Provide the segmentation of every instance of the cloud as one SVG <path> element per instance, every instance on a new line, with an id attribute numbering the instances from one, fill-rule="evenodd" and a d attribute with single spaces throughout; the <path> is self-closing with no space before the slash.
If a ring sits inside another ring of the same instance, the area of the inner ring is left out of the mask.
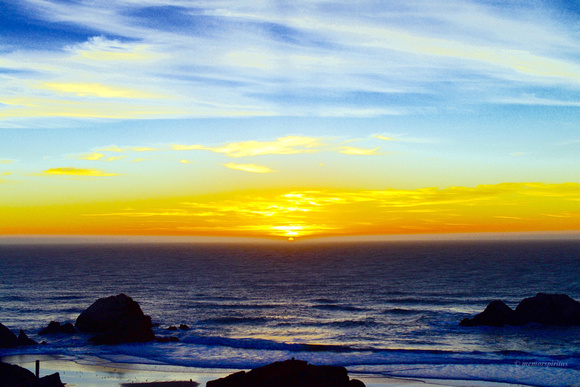
<path id="1" fill-rule="evenodd" d="M 323 146 L 321 139 L 312 137 L 300 136 L 286 136 L 273 141 L 251 141 L 230 143 L 220 147 L 210 147 L 199 145 L 172 145 L 173 150 L 208 150 L 217 153 L 221 153 L 231 157 L 243 157 L 278 154 L 279 155 L 284 155 L 304 153 L 313 153 L 317 152 L 319 147 Z"/>
<path id="2" fill-rule="evenodd" d="M 128 158 L 130 156 L 111 156 L 106 159 L 106 161 L 114 161 Z"/>
<path id="3" fill-rule="evenodd" d="M 171 116 L 179 116 L 185 111 L 173 106 L 163 106 L 159 104 L 138 104 L 115 102 L 88 102 L 84 100 L 64 99 L 60 99 L 41 97 L 20 97 L 0 100 L 0 104 L 7 105 L 0 110 L 0 118 L 9 118 L 14 117 L 25 118 L 48 117 L 89 118 L 103 118 L 116 119 L 155 118 Z M 36 94 L 31 91 L 30 94 Z"/>
<path id="4" fill-rule="evenodd" d="M 81 97 L 90 96 L 88 97 L 111 98 L 133 98 L 137 99 L 150 98 L 156 98 L 160 97 L 140 91 L 116 87 L 107 86 L 96 83 L 87 84 L 85 83 L 68 83 L 46 82 L 41 85 L 47 89 L 56 91 L 60 93 L 71 93 Z"/>
<path id="5" fill-rule="evenodd" d="M 102 159 L 104 156 L 104 154 L 95 152 L 93 152 L 93 153 L 81 155 L 77 157 L 73 157 L 81 160 L 85 160 L 96 161 Z"/>
<path id="6" fill-rule="evenodd" d="M 0 159 L 0 164 L 10 164 L 15 162 L 15 160 L 11 159 Z"/>
<path id="7" fill-rule="evenodd" d="M 580 107 L 580 101 L 575 101 L 543 98 L 537 97 L 534 95 L 523 95 L 525 96 L 499 99 L 497 101 L 498 103 L 507 104 L 520 105 L 543 106 L 566 107 Z"/>
<path id="8" fill-rule="evenodd" d="M 580 50 L 575 28 L 568 21 L 575 17 L 547 2 L 541 5 L 523 2 L 510 4 L 456 0 L 436 5 L 426 0 L 404 3 L 390 2 L 388 7 L 381 7 L 369 0 L 326 7 L 317 2 L 299 1 L 287 6 L 283 12 L 269 2 L 242 3 L 231 1 L 191 3 L 185 2 L 147 1 L 120 0 L 113 4 L 96 2 L 59 2 L 43 0 L 22 0 L 14 9 L 20 12 L 19 17 L 35 19 L 39 30 L 30 36 L 42 37 L 42 50 L 32 40 L 29 45 L 7 44 L 0 62 L 0 66 L 11 71 L 9 87 L 3 89 L 3 103 L 30 102 L 4 110 L 2 117 L 87 117 L 130 118 L 259 116 L 286 115 L 371 117 L 394 114 L 413 114 L 433 108 L 450 107 L 497 100 L 497 95 L 506 96 L 506 101 L 517 97 L 524 86 L 543 89 L 554 95 L 562 84 L 579 85 L 580 65 L 572 53 Z M 108 103 L 110 98 L 131 99 L 131 103 L 116 107 Z M 80 104 L 89 97 L 97 99 L 90 108 Z M 56 38 L 66 34 L 67 44 Z M 31 38 L 21 35 L 17 42 Z M 53 98 L 55 93 L 67 98 Z"/>
<path id="9" fill-rule="evenodd" d="M 41 174 L 51 176 L 80 176 L 97 177 L 116 176 L 119 174 L 111 173 L 107 173 L 99 170 L 93 169 L 86 169 L 70 167 L 63 167 L 59 168 L 53 168 L 46 170 Z"/>
<path id="10" fill-rule="evenodd" d="M 343 147 L 339 148 L 339 153 L 350 155 L 375 155 L 379 154 L 378 151 L 380 149 L 379 147 L 372 149 L 365 149 L 348 146 Z"/>
<path id="11" fill-rule="evenodd" d="M 384 134 L 374 134 L 370 137 L 377 139 L 388 141 L 397 141 L 397 139 L 393 137 L 388 136 Z"/>
<path id="12" fill-rule="evenodd" d="M 150 45 L 127 42 L 123 42 L 119 40 L 111 39 L 101 36 L 96 36 L 91 38 L 87 41 L 81 44 L 67 48 L 76 56 L 82 60 L 112 62 L 147 62 L 164 57 L 164 55 L 153 52 Z"/>
<path id="13" fill-rule="evenodd" d="M 274 171 L 267 167 L 254 164 L 246 164 L 226 163 L 228 164 L 223 164 L 223 166 L 228 167 L 226 168 L 237 170 L 254 173 L 269 173 L 274 172 Z"/>

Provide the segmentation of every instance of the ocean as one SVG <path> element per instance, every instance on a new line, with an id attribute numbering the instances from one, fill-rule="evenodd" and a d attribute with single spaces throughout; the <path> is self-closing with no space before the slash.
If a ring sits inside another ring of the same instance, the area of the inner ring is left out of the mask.
<path id="1" fill-rule="evenodd" d="M 580 386 L 580 327 L 549 327 L 532 324 L 521 327 L 461 327 L 457 323 L 482 311 L 491 300 L 501 299 L 514 309 L 521 299 L 540 293 L 563 293 L 580 301 L 580 241 L 562 241 L 462 241 L 246 244 L 170 244 L 0 245 L 0 322 L 16 333 L 22 328 L 30 337 L 47 345 L 0 350 L 0 357 L 19 354 L 62 355 L 88 364 L 98 358 L 114 362 L 228 369 L 248 369 L 294 357 L 315 364 L 341 365 L 357 374 L 425 378 L 440 378 L 548 386 Z M 87 343 L 87 335 L 37 335 L 50 321 L 71 322 L 96 299 L 122 293 L 134 298 L 157 325 L 154 332 L 160 336 L 177 336 L 181 342 L 94 346 Z M 189 325 L 189 330 L 167 331 L 167 326 Z"/>

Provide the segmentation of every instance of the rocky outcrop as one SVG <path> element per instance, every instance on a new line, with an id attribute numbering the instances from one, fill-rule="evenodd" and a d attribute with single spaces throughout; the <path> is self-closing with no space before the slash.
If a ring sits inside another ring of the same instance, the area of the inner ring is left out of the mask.
<path id="1" fill-rule="evenodd" d="M 0 324 L 0 348 L 9 348 L 13 347 L 31 345 L 35 345 L 39 343 L 31 339 L 21 330 L 20 330 L 18 338 L 12 331 L 2 324 Z"/>
<path id="2" fill-rule="evenodd" d="M 514 325 L 515 319 L 515 311 L 513 310 L 503 302 L 499 300 L 491 302 L 485 309 L 484 311 L 471 319 L 468 318 L 461 320 L 460 325 L 465 326 L 475 326 L 482 325 L 495 326 Z"/>
<path id="3" fill-rule="evenodd" d="M 65 387 L 65 384 L 62 383 L 59 373 L 48 375 L 38 379 L 28 382 L 24 387 Z"/>
<path id="4" fill-rule="evenodd" d="M 533 322 L 548 325 L 571 326 L 580 325 L 580 302 L 576 301 L 565 294 L 550 294 L 538 293 L 536 296 L 522 300 L 516 308 L 515 312 L 517 316 L 525 322 Z"/>
<path id="5" fill-rule="evenodd" d="M 3 382 L 0 385 L 8 387 L 9 386 L 19 386 L 26 385 L 26 383 L 35 379 L 35 375 L 28 370 L 19 366 L 0 362 L 0 380 Z"/>
<path id="6" fill-rule="evenodd" d="M 295 360 L 294 359 L 281 362 L 277 362 L 258 368 L 252 370 L 248 372 L 242 371 L 235 373 L 223 378 L 207 382 L 206 387 L 360 387 L 364 387 L 364 383 L 357 380 L 349 380 L 347 371 L 344 367 L 332 366 L 320 366 L 310 365 L 305 361 Z"/>
<path id="7" fill-rule="evenodd" d="M 77 332 L 73 325 L 70 323 L 61 324 L 60 322 L 51 321 L 48 326 L 39 332 L 39 335 L 43 335 L 59 333 L 68 334 L 73 334 L 77 333 Z"/>
<path id="8" fill-rule="evenodd" d="M 0 348 L 7 348 L 14 347 L 18 345 L 18 340 L 16 335 L 5 326 L 2 324 L 0 324 Z"/>
<path id="9" fill-rule="evenodd" d="M 37 345 L 38 343 L 27 336 L 23 330 L 20 330 L 17 340 L 19 346 Z"/>
<path id="10" fill-rule="evenodd" d="M 124 294 L 99 299 L 79 315 L 75 324 L 77 329 L 82 332 L 99 333 L 90 340 L 95 344 L 115 344 L 135 342 L 149 342 L 155 340 L 155 336 L 152 329 L 151 318 L 143 313 L 138 303 Z"/>
<path id="11" fill-rule="evenodd" d="M 59 373 L 57 373 L 37 379 L 33 373 L 26 369 L 19 366 L 0 362 L 0 386 L 5 387 L 64 387 L 65 385 L 61 382 Z"/>
<path id="12" fill-rule="evenodd" d="M 497 326 L 502 326 L 506 325 L 519 326 L 531 323 L 535 323 L 547 325 L 569 326 L 580 325 L 580 302 L 574 300 L 568 296 L 563 294 L 552 294 L 538 293 L 536 296 L 524 299 L 518 305 L 514 311 L 501 301 L 494 301 L 489 304 L 483 312 L 470 319 L 469 318 L 463 319 L 460 323 L 461 326 L 476 326 L 480 325 Z"/>

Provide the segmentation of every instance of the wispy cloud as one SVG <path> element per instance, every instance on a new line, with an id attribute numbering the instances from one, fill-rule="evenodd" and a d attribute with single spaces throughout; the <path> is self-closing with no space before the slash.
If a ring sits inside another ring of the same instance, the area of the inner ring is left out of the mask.
<path id="1" fill-rule="evenodd" d="M 11 159 L 0 159 L 0 164 L 11 164 L 15 162 L 15 160 Z"/>
<path id="2" fill-rule="evenodd" d="M 91 117 L 132 118 L 303 115 L 369 117 L 394 114 L 413 114 L 427 108 L 447 107 L 498 100 L 497 95 L 505 96 L 505 103 L 514 103 L 524 87 L 541 89 L 553 96 L 562 84 L 579 86 L 580 64 L 572 53 L 580 50 L 576 32 L 548 3 L 539 6 L 525 3 L 511 4 L 505 13 L 505 5 L 456 0 L 435 6 L 426 0 L 377 7 L 376 2 L 364 1 L 328 7 L 317 2 L 299 1 L 284 6 L 284 12 L 268 3 L 211 2 L 157 1 L 138 2 L 123 0 L 114 3 L 23 0 L 16 9 L 24 15 L 41 21 L 44 30 L 43 50 L 6 46 L 0 65 L 12 71 L 9 88 L 3 89 L 1 117 Z M 51 27 L 70 28 L 67 45 L 51 37 Z M 122 104 L 110 104 L 110 99 L 133 100 Z M 558 101 L 550 95 L 545 101 Z"/>
<path id="3" fill-rule="evenodd" d="M 96 152 L 92 152 L 94 153 L 83 154 L 78 156 L 70 156 L 70 158 L 73 158 L 83 160 L 95 161 L 103 159 L 105 156 L 104 154 Z"/>
<path id="4" fill-rule="evenodd" d="M 60 168 L 52 168 L 44 171 L 41 175 L 52 176 L 77 176 L 96 177 L 100 177 L 117 176 L 118 174 L 113 173 L 109 173 L 94 169 L 89 169 L 69 167 L 62 167 Z"/>
<path id="5" fill-rule="evenodd" d="M 331 151 L 349 155 L 375 155 L 380 154 L 379 147 L 368 149 L 342 145 L 356 140 L 341 140 L 326 138 L 321 138 L 302 136 L 286 136 L 273 141 L 250 141 L 230 143 L 222 146 L 213 147 L 196 144 L 194 145 L 182 145 L 176 144 L 172 145 L 172 149 L 180 151 L 187 150 L 206 150 L 236 158 L 269 155 L 288 155 L 310 153 L 315 153 L 323 151 Z"/>
<path id="6" fill-rule="evenodd" d="M 375 155 L 379 154 L 379 147 L 371 149 L 366 149 L 349 146 L 345 146 L 338 149 L 339 153 L 341 153 L 349 155 Z"/>
<path id="7" fill-rule="evenodd" d="M 244 171 L 244 172 L 259 173 L 269 173 L 274 172 L 273 170 L 268 167 L 254 164 L 242 164 L 232 163 L 228 163 L 226 164 L 222 164 L 226 167 L 230 169 Z"/>
<path id="8" fill-rule="evenodd" d="M 158 96 L 148 94 L 140 91 L 102 85 L 97 83 L 88 84 L 84 83 L 68 83 L 46 82 L 41 86 L 49 90 L 53 90 L 64 94 L 69 93 L 82 97 L 87 96 L 93 96 L 103 98 L 127 98 L 131 99 L 154 98 Z"/>

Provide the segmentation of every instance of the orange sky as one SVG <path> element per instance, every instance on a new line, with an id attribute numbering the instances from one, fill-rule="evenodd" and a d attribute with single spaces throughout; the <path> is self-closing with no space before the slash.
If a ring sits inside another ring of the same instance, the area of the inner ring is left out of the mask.
<path id="1" fill-rule="evenodd" d="M 1 234 L 55 234 L 60 235 L 83 234 L 112 235 L 190 235 L 246 237 L 273 237 L 344 236 L 355 235 L 538 231 L 555 231 L 578 230 L 580 226 L 580 184 L 507 183 L 473 187 L 429 188 L 410 190 L 333 190 L 251 191 L 189 197 L 149 198 L 130 200 L 85 202 L 81 201 L 46 205 L 20 206 L 2 209 L 3 225 L 0 229 Z"/>

